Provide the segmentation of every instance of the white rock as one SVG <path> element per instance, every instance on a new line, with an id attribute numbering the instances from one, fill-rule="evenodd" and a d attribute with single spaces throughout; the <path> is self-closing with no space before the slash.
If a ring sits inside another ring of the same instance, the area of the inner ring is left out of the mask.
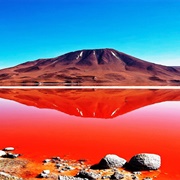
<path id="1" fill-rule="evenodd" d="M 106 155 L 103 159 L 102 158 L 98 165 L 100 169 L 112 168 L 117 167 L 117 168 L 122 167 L 125 165 L 126 161 L 126 160 L 114 154 L 110 154 Z"/>
<path id="2" fill-rule="evenodd" d="M 0 172 L 0 175 L 5 176 L 3 177 L 11 178 L 11 175 L 4 172 Z"/>
<path id="3" fill-rule="evenodd" d="M 48 174 L 42 173 L 40 175 L 41 178 L 47 178 L 48 176 Z"/>
<path id="4" fill-rule="evenodd" d="M 6 156 L 9 158 L 16 158 L 20 156 L 20 154 L 7 153 Z"/>
<path id="5" fill-rule="evenodd" d="M 7 153 L 1 150 L 0 151 L 0 157 L 7 155 L 5 154 Z"/>
<path id="6" fill-rule="evenodd" d="M 51 159 L 46 159 L 42 162 L 47 163 L 51 162 Z"/>
<path id="7" fill-rule="evenodd" d="M 142 153 L 143 154 L 138 154 L 132 157 L 129 163 L 132 167 L 133 168 L 139 170 L 156 170 L 160 168 L 161 164 L 161 158 L 160 156 L 156 154 Z"/>
<path id="8" fill-rule="evenodd" d="M 50 174 L 50 170 L 43 170 L 42 174 L 43 173 L 46 174 Z"/>
<path id="9" fill-rule="evenodd" d="M 47 178 L 50 173 L 50 170 L 43 170 L 40 175 L 40 177 L 45 178 Z"/>
<path id="10" fill-rule="evenodd" d="M 13 147 L 7 147 L 2 150 L 6 151 L 14 151 L 16 149 Z"/>

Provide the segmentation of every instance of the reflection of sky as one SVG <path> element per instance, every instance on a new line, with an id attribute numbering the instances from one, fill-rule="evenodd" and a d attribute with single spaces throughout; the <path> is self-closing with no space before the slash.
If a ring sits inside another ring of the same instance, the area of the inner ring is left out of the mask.
<path id="1" fill-rule="evenodd" d="M 179 50 L 180 44 L 179 38 L 180 26 L 180 15 L 179 11 L 180 7 L 180 0 L 153 0 L 149 1 L 143 0 L 85 0 L 25 0 L 0 0 L 0 37 L 1 41 L 0 48 L 0 68 L 10 66 L 30 60 L 47 57 L 53 57 L 68 52 L 81 49 L 98 48 L 113 48 L 118 50 L 152 62 L 158 62 L 163 64 L 180 65 L 179 60 L 180 54 Z"/>
<path id="2" fill-rule="evenodd" d="M 6 117 L 8 120 L 15 119 L 17 120 L 15 121 L 20 121 L 24 119 L 26 118 L 24 117 L 31 118 L 30 122 L 31 121 L 37 121 L 35 120 L 43 121 L 43 119 L 42 117 L 44 116 L 45 117 L 44 120 L 48 119 L 49 117 L 50 119 L 52 118 L 58 114 L 61 118 L 67 117 L 67 115 L 61 112 L 54 110 L 50 109 L 52 110 L 46 109 L 44 108 L 42 111 L 35 107 L 31 106 L 24 105 L 20 103 L 14 101 L 3 99 L 0 98 L 0 114 L 3 114 L 3 118 L 4 116 L 6 121 Z M 41 115 L 43 112 L 43 116 Z"/>
<path id="3" fill-rule="evenodd" d="M 163 116 L 168 118 L 176 116 L 179 115 L 180 117 L 180 111 L 179 113 L 180 105 L 180 101 L 165 101 L 167 102 L 163 102 L 155 104 L 140 108 L 140 109 L 133 112 L 136 117 L 136 113 L 139 114 L 147 113 L 148 115 L 148 117 L 154 116 L 154 114 L 158 115 L 159 116 Z M 176 120 L 176 118 L 174 119 L 172 118 L 171 121 Z M 164 121 L 163 119 L 159 119 L 161 122 L 161 120 Z M 154 121 L 153 119 L 150 121 Z"/>

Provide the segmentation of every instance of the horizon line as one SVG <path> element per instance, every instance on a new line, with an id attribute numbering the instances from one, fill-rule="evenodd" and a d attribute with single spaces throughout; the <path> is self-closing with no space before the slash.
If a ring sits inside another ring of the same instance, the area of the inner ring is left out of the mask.
<path id="1" fill-rule="evenodd" d="M 180 86 L 0 86 L 0 89 L 180 89 Z"/>

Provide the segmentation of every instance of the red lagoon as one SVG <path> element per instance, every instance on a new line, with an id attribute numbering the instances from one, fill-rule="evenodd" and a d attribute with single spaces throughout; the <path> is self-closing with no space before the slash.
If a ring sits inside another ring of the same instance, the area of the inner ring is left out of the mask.
<path id="1" fill-rule="evenodd" d="M 3 90 L 0 94 L 0 124 L 1 122 L 0 134 L 1 140 L 0 149 L 9 146 L 14 146 L 17 152 L 23 154 L 23 157 L 39 162 L 47 158 L 54 156 L 58 156 L 69 159 L 85 159 L 91 164 L 97 163 L 104 155 L 111 153 L 116 154 L 128 160 L 134 155 L 138 153 L 151 153 L 160 154 L 162 161 L 161 174 L 156 178 L 164 180 L 167 179 L 176 180 L 180 178 L 180 168 L 178 164 L 180 160 L 180 131 L 179 133 L 180 125 L 180 90 L 91 90 L 52 90 Z"/>

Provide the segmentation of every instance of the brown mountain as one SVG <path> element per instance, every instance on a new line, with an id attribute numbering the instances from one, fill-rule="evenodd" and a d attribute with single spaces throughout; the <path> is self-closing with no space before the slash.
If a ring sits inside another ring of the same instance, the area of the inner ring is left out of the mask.
<path id="1" fill-rule="evenodd" d="M 79 116 L 83 117 L 108 118 L 113 118 L 124 114 L 143 107 L 153 104 L 168 101 L 180 101 L 180 90 L 145 90 L 135 90 L 131 89 L 127 90 L 109 89 L 82 89 L 78 90 L 76 89 L 72 90 L 62 89 L 6 89 L 0 89 L 0 98 L 2 98 L 15 101 L 29 106 L 33 106 L 39 108 L 45 108 L 57 110 L 65 113 L 71 115 Z"/>
<path id="2" fill-rule="evenodd" d="M 34 61 L 28 62 L 9 68 L 0 70 L 0 80 L 1 84 L 26 83 L 34 83 L 40 85 L 46 82 L 57 82 L 61 84 L 79 84 L 100 85 L 98 84 L 109 85 L 111 84 L 116 85 L 180 85 L 180 67 L 170 66 L 165 66 L 147 62 L 115 50 L 111 49 L 96 49 L 94 50 L 84 50 L 68 53 L 54 58 L 44 59 L 39 59 Z"/>

